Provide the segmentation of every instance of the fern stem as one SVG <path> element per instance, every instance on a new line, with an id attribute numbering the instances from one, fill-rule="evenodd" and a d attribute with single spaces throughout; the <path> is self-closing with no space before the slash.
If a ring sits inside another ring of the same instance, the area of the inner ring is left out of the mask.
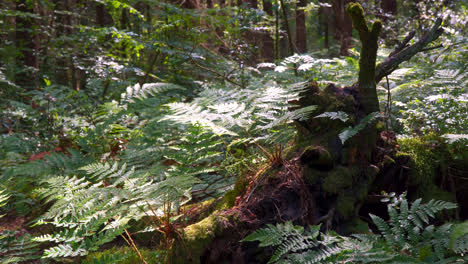
<path id="1" fill-rule="evenodd" d="M 131 237 L 131 236 L 127 230 L 126 228 L 125 231 L 126 235 L 127 233 L 128 238 L 131 243 L 131 245 L 134 249 L 142 262 L 142 263 L 147 264 L 147 263 L 144 259 L 141 253 L 135 244 L 132 238 Z M 127 243 L 129 242 L 126 239 Z M 123 235 L 122 236 L 123 238 Z"/>

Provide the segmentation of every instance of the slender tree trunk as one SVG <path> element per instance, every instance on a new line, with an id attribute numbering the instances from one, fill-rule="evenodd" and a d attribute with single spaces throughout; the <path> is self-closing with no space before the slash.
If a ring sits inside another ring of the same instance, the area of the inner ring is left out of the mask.
<path id="1" fill-rule="evenodd" d="M 281 58 L 280 49 L 280 39 L 279 30 L 280 26 L 279 19 L 279 8 L 276 7 L 275 10 L 275 59 L 278 60 Z M 278 0 L 277 0 L 277 4 L 278 4 Z"/>
<path id="2" fill-rule="evenodd" d="M 303 9 L 307 4 L 307 0 L 299 0 L 296 7 L 296 46 L 299 53 L 306 53 L 307 51 L 307 37 L 306 24 L 306 20 L 305 13 Z"/>
<path id="3" fill-rule="evenodd" d="M 351 2 L 351 0 L 333 0 L 332 6 L 335 16 L 335 24 L 336 36 L 340 42 L 340 55 L 345 56 L 349 55 L 348 51 L 351 46 L 352 36 L 352 26 L 351 19 L 345 11 L 345 7 L 347 3 Z"/>
<path id="4" fill-rule="evenodd" d="M 96 23 L 101 27 L 102 27 L 113 24 L 113 20 L 112 18 L 106 9 L 104 4 L 100 3 L 96 3 L 95 7 L 96 17 Z"/>
<path id="5" fill-rule="evenodd" d="M 273 61 L 275 57 L 274 45 L 274 41 L 272 37 L 270 32 L 265 32 L 263 36 L 263 47 L 261 50 L 261 56 L 263 60 L 268 61 Z M 264 12 L 270 16 L 271 17 L 273 17 L 273 13 L 271 0 L 262 0 Z"/>
<path id="6" fill-rule="evenodd" d="M 358 31 L 362 46 L 359 64 L 360 67 L 359 72 L 359 80 L 358 78 L 359 87 L 360 103 L 365 114 L 369 114 L 373 112 L 379 111 L 379 103 L 377 95 L 375 76 L 376 60 L 378 45 L 377 41 L 382 28 L 382 25 L 380 21 L 374 22 L 371 28 L 368 28 L 366 20 L 365 21 L 363 10 L 361 6 L 357 4 L 349 4 L 347 10 L 347 12 L 351 15 L 355 29 Z"/>
<path id="7" fill-rule="evenodd" d="M 397 15 L 397 1 L 395 0 L 381 0 L 381 2 L 380 4 L 383 11 L 385 13 L 393 15 Z"/>
<path id="8" fill-rule="evenodd" d="M 258 1 L 256 0 L 247 0 L 244 2 L 248 3 L 248 7 L 257 9 L 258 7 Z"/>
<path id="9" fill-rule="evenodd" d="M 359 63 L 359 76 L 358 80 L 359 102 L 359 107 L 358 118 L 362 118 L 366 115 L 379 111 L 379 102 L 377 94 L 375 75 L 376 69 L 376 61 L 378 45 L 378 38 L 382 28 L 382 23 L 378 20 L 374 22 L 369 29 L 364 15 L 364 11 L 360 5 L 352 3 L 347 6 L 347 12 L 351 17 L 354 28 L 358 31 L 362 46 Z M 361 160 L 370 162 L 372 153 L 375 148 L 377 139 L 377 132 L 374 124 L 362 130 L 359 137 L 361 145 L 360 150 Z"/>
<path id="10" fill-rule="evenodd" d="M 16 26 L 15 39 L 16 47 L 18 48 L 20 56 L 16 55 L 16 66 L 26 66 L 18 71 L 15 76 L 15 83 L 20 86 L 30 89 L 34 89 L 37 83 L 37 72 L 39 65 L 37 54 L 40 50 L 36 50 L 39 44 L 34 42 L 39 40 L 32 34 L 31 34 L 34 23 L 31 18 L 21 16 L 17 16 L 15 22 Z M 17 1 L 16 6 L 16 11 L 21 12 L 25 14 L 30 13 L 34 13 L 32 5 L 26 1 L 22 0 L 23 1 Z"/>
<path id="11" fill-rule="evenodd" d="M 291 30 L 289 24 L 289 20 L 286 7 L 284 1 L 285 0 L 280 0 L 281 8 L 283 15 L 285 25 L 288 39 L 289 49 L 289 54 L 292 55 L 293 55 L 295 51 L 297 51 L 292 38 Z"/>
<path id="12" fill-rule="evenodd" d="M 324 47 L 325 49 L 329 49 L 330 45 L 329 44 L 329 27 L 331 16 L 331 11 L 329 7 L 321 6 L 318 11 L 318 20 L 319 28 L 318 26 L 319 34 L 324 36 Z M 319 1 L 324 3 L 324 0 Z"/>

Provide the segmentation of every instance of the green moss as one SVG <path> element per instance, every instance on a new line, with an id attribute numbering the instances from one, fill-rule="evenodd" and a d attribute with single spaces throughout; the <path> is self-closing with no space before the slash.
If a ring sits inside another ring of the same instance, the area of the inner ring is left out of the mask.
<path id="1" fill-rule="evenodd" d="M 379 167 L 375 166 L 377 165 L 369 164 L 371 165 L 368 165 L 365 171 L 365 174 L 369 182 L 373 182 L 380 171 Z"/>
<path id="2" fill-rule="evenodd" d="M 350 234 L 364 234 L 369 233 L 369 227 L 367 223 L 359 218 L 360 217 L 354 217 L 354 218 L 347 222 L 346 223 L 344 227 L 345 233 Z"/>
<path id="3" fill-rule="evenodd" d="M 421 197 L 426 201 L 434 199 L 449 201 L 454 201 L 453 194 L 442 190 L 440 188 L 436 183 L 441 175 L 440 166 L 448 163 L 451 158 L 444 144 L 440 144 L 440 138 L 436 135 L 430 134 L 423 137 L 419 137 L 400 139 L 398 141 L 401 151 L 397 153 L 395 158 L 397 161 L 402 160 L 409 159 L 410 174 L 409 177 L 409 184 L 417 188 L 416 192 L 412 194 L 413 198 Z"/>
<path id="4" fill-rule="evenodd" d="M 376 127 L 377 131 L 385 131 L 386 129 L 385 123 L 383 121 L 379 121 L 376 123 Z"/>
<path id="5" fill-rule="evenodd" d="M 188 226 L 183 231 L 183 241 L 180 241 L 175 245 L 170 253 L 172 261 L 172 263 L 193 263 L 197 264 L 200 263 L 200 258 L 203 254 L 207 246 L 211 243 L 214 238 L 222 233 L 226 222 L 230 220 L 229 218 L 219 213 L 219 211 L 214 211 L 211 215 L 196 223 Z"/>
<path id="6" fill-rule="evenodd" d="M 423 138 L 408 138 L 404 139 L 399 139 L 398 142 L 401 148 L 401 152 L 397 153 L 397 159 L 403 155 L 411 156 L 410 163 L 411 171 L 410 184 L 416 184 L 414 185 L 424 184 L 428 184 L 434 181 L 435 177 L 437 160 L 436 154 L 434 150 L 430 146 L 431 144 Z"/>
<path id="7" fill-rule="evenodd" d="M 338 196 L 337 201 L 337 206 L 336 208 L 338 213 L 346 218 L 353 216 L 354 212 L 356 199 L 353 195 L 347 194 L 342 194 Z"/>
<path id="8" fill-rule="evenodd" d="M 324 148 L 320 146 L 308 146 L 310 147 L 306 147 L 300 157 L 302 163 L 309 165 L 309 166 L 318 168 L 323 169 L 329 169 L 333 167 L 333 161 L 331 156 L 329 152 Z"/>
<path id="9" fill-rule="evenodd" d="M 322 178 L 326 178 L 327 174 L 328 176 L 327 172 L 322 171 L 314 169 L 309 166 L 304 166 L 303 169 L 303 178 L 306 183 L 313 185 L 317 183 L 318 179 Z"/>
<path id="10" fill-rule="evenodd" d="M 94 252 L 88 255 L 81 263 L 84 264 L 105 264 L 109 263 L 122 264 L 141 264 L 141 260 L 137 254 L 132 248 L 128 247 L 117 247 L 109 249 L 102 251 Z M 147 263 L 162 263 L 163 258 L 163 254 L 159 251 L 154 251 L 147 249 L 143 248 L 139 248 L 140 252 Z"/>
<path id="11" fill-rule="evenodd" d="M 447 201 L 456 202 L 456 198 L 455 198 L 454 194 L 446 191 L 443 191 L 440 187 L 433 183 L 429 184 L 427 184 L 418 188 L 417 195 L 415 196 L 418 196 L 422 198 L 424 202 L 427 202 L 432 199 L 439 200 Z"/>
<path id="12" fill-rule="evenodd" d="M 247 179 L 245 177 L 241 177 L 236 183 L 233 189 L 225 194 L 221 201 L 216 205 L 216 209 L 219 210 L 225 210 L 230 208 L 234 206 L 237 197 L 243 195 L 247 189 L 248 183 Z"/>
<path id="13" fill-rule="evenodd" d="M 376 20 L 376 22 L 375 20 L 372 26 L 371 33 L 371 34 L 375 36 L 372 37 L 377 38 L 382 30 L 383 26 L 381 21 L 380 20 Z"/>
<path id="14" fill-rule="evenodd" d="M 368 28 L 365 21 L 364 16 L 364 11 L 361 5 L 357 3 L 349 3 L 346 8 L 346 12 L 352 17 L 353 21 L 353 26 L 359 31 L 363 30 L 368 31 Z"/>
<path id="15" fill-rule="evenodd" d="M 367 196 L 369 192 L 368 187 L 368 185 L 364 184 L 360 184 L 358 188 L 356 193 L 356 197 L 358 201 L 364 201 Z"/>
<path id="16" fill-rule="evenodd" d="M 355 170 L 348 167 L 338 166 L 340 167 L 337 167 L 329 173 L 323 181 L 322 186 L 323 188 L 326 192 L 335 194 L 340 192 L 346 188 L 350 187 L 352 186 Z"/>

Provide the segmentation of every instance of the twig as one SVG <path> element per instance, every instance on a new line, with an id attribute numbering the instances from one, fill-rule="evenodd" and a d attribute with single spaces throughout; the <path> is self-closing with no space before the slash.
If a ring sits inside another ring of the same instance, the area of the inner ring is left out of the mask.
<path id="1" fill-rule="evenodd" d="M 141 253 L 138 249 L 130 235 L 127 230 L 126 228 L 125 231 L 126 235 L 127 233 L 128 239 L 131 243 L 131 245 L 134 249 L 138 255 L 140 259 L 143 262 L 141 263 L 147 264 L 147 263 L 143 257 Z M 124 238 L 126 240 L 127 244 L 129 242 Z"/>
<path id="2" fill-rule="evenodd" d="M 389 57 L 390 57 L 401 51 L 402 49 L 407 47 L 407 45 L 411 39 L 413 39 L 415 35 L 415 31 L 411 31 L 405 38 L 395 49 L 392 53 L 390 53 Z"/>
<path id="3" fill-rule="evenodd" d="M 232 84 L 236 85 L 240 87 L 244 87 L 243 86 L 230 78 L 209 68 L 199 64 L 192 58 L 191 59 L 191 60 L 195 66 L 196 66 L 202 69 L 210 72 L 218 76 L 223 78 L 225 80 Z"/>
<path id="4" fill-rule="evenodd" d="M 421 50 L 421 52 L 428 51 L 444 47 L 441 43 L 440 45 L 439 45 L 432 47 L 426 48 Z"/>

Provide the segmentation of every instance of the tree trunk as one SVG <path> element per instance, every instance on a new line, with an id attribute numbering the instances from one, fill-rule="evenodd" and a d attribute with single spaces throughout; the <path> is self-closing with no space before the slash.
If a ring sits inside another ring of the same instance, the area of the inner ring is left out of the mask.
<path id="1" fill-rule="evenodd" d="M 263 42 L 263 46 L 261 50 L 261 56 L 264 61 L 272 61 L 275 59 L 274 54 L 275 54 L 274 49 L 274 41 L 272 37 L 271 36 L 271 32 L 264 32 L 263 39 L 262 44 Z M 271 0 L 262 0 L 263 6 L 263 11 L 268 15 L 273 18 L 273 13 Z"/>
<path id="2" fill-rule="evenodd" d="M 332 4 L 332 8 L 334 12 L 335 16 L 335 35 L 340 42 L 340 55 L 345 56 L 349 56 L 349 50 L 351 46 L 352 36 L 352 28 L 351 19 L 345 11 L 345 7 L 347 3 L 351 2 L 351 0 L 333 0 Z"/>
<path id="3" fill-rule="evenodd" d="M 292 36 L 291 30 L 289 24 L 289 19 L 286 8 L 285 3 L 283 0 L 280 0 L 281 8 L 285 25 L 288 39 L 289 49 L 289 55 L 293 55 L 297 50 L 295 46 L 293 41 Z"/>
<path id="4" fill-rule="evenodd" d="M 397 1 L 395 0 L 381 0 L 381 7 L 384 13 L 390 14 L 392 15 L 396 15 L 397 13 Z"/>
<path id="5" fill-rule="evenodd" d="M 95 3 L 96 21 L 97 24 L 101 27 L 102 27 L 114 24 L 113 23 L 113 21 L 112 17 L 106 9 L 104 4 L 100 3 Z"/>
<path id="6" fill-rule="evenodd" d="M 40 40 L 36 36 L 30 32 L 34 32 L 33 27 L 34 23 L 31 17 L 17 16 L 15 21 L 16 27 L 15 42 L 16 46 L 19 50 L 18 54 L 22 54 L 16 57 L 16 63 L 17 67 L 23 67 L 16 74 L 15 79 L 15 83 L 20 86 L 30 89 L 34 89 L 37 84 L 37 72 L 39 68 L 38 51 L 39 43 L 34 43 Z M 33 6 L 25 0 L 16 2 L 16 11 L 21 12 L 25 14 L 29 13 L 34 14 Z M 33 2 L 34 5 L 37 2 Z"/>
<path id="7" fill-rule="evenodd" d="M 357 4 L 351 4 L 347 6 L 347 11 L 350 15 L 352 19 L 354 28 L 358 31 L 362 46 L 359 64 L 359 72 L 358 87 L 360 103 L 361 107 L 366 115 L 379 110 L 379 103 L 377 95 L 375 77 L 375 68 L 378 45 L 377 41 L 382 28 L 382 23 L 379 21 L 375 21 L 370 29 L 368 28 L 367 23 L 364 17 L 364 12 L 361 6 Z"/>
<path id="8" fill-rule="evenodd" d="M 318 27 L 319 35 L 323 35 L 324 39 L 324 46 L 325 50 L 330 48 L 329 41 L 329 28 L 331 13 L 331 11 L 329 7 L 321 6 L 318 11 L 318 22 L 319 26 Z M 319 1 L 324 3 L 324 0 Z"/>
<path id="9" fill-rule="evenodd" d="M 306 24 L 306 20 L 305 13 L 303 9 L 307 4 L 307 0 L 299 0 L 296 7 L 296 46 L 299 53 L 306 53 L 307 51 L 307 41 Z"/>

